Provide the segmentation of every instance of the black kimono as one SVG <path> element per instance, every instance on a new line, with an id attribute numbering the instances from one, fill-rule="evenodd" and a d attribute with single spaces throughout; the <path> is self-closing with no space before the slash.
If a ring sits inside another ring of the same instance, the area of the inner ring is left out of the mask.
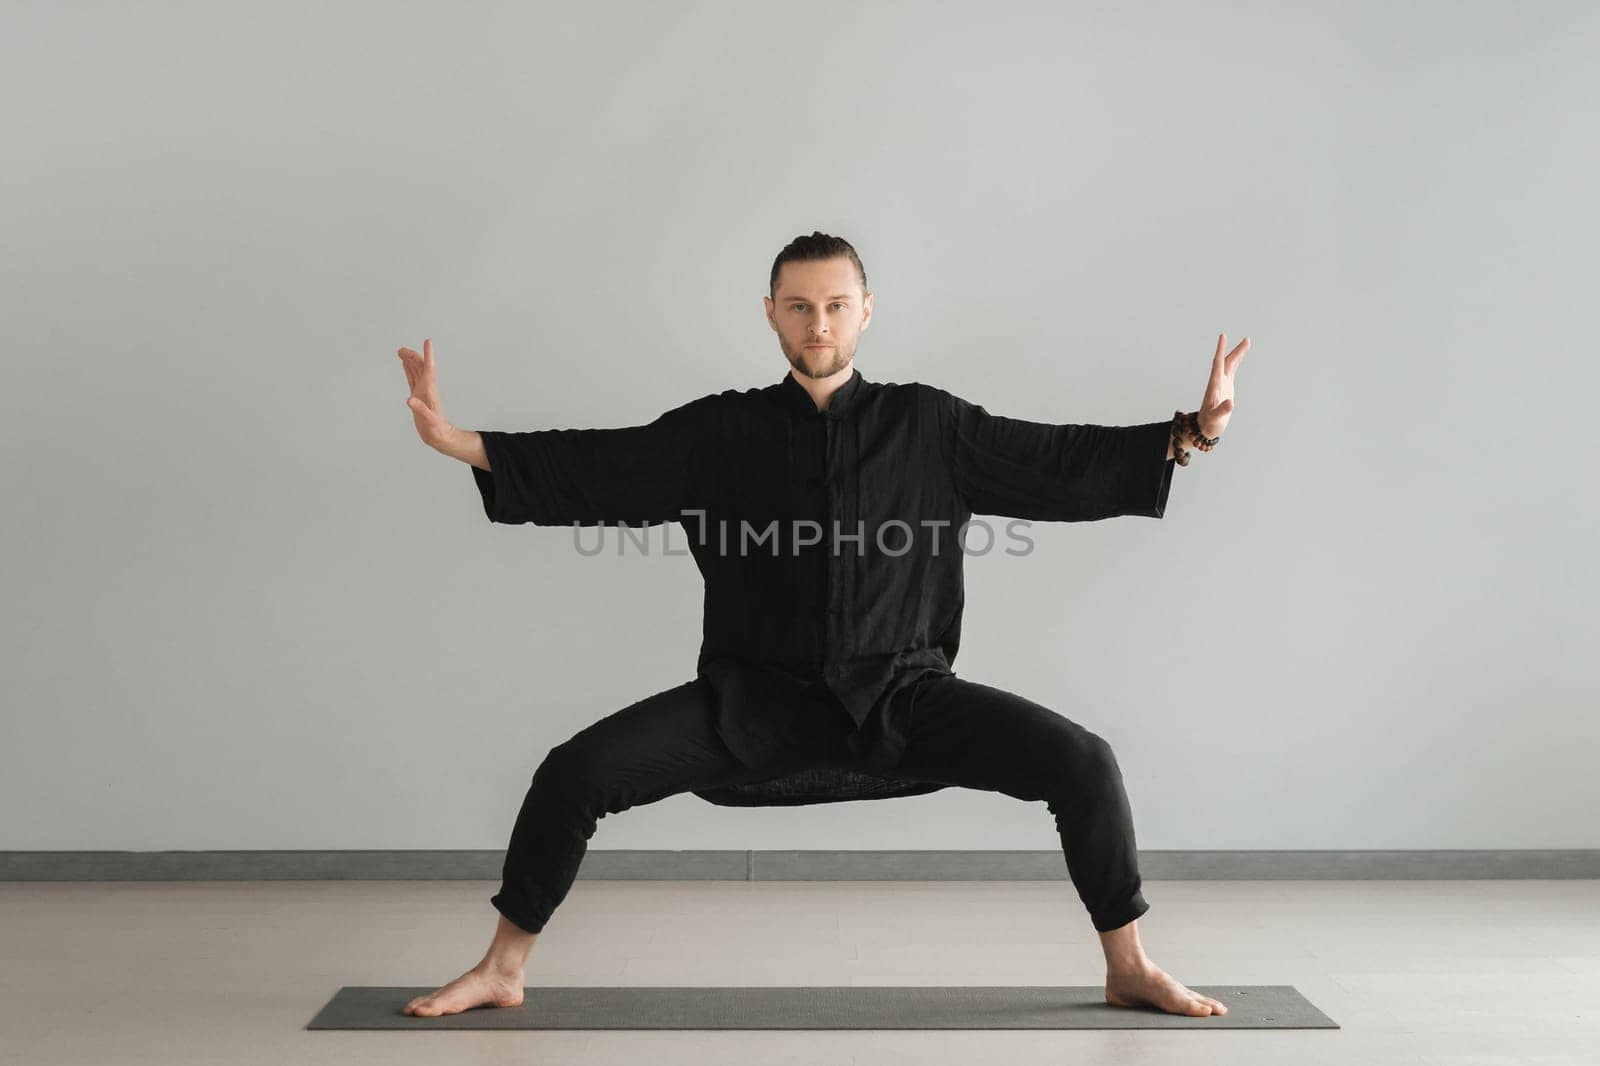
<path id="1" fill-rule="evenodd" d="M 1050 521 L 1091 521 L 1119 515 L 1163 516 L 1175 461 L 1167 458 L 1171 418 L 1134 426 L 1050 424 L 999 416 L 933 385 L 870 382 L 856 369 L 821 412 L 791 373 L 772 386 L 719 392 L 685 403 L 638 427 L 481 432 L 491 471 L 471 468 L 489 520 L 499 523 L 645 525 L 679 522 L 705 582 L 703 637 L 696 671 L 719 695 L 718 732 L 741 761 L 754 766 L 798 727 L 802 705 L 784 697 L 797 684 L 824 683 L 856 723 L 849 746 L 868 765 L 892 765 L 905 742 L 885 709 L 895 694 L 926 677 L 952 675 L 964 608 L 962 526 L 975 514 Z M 944 787 L 842 771 L 810 771 L 753 784 L 696 791 L 701 798 L 724 805 L 777 805 L 918 794 Z M 989 535 L 975 528 L 965 542 L 980 551 Z"/>

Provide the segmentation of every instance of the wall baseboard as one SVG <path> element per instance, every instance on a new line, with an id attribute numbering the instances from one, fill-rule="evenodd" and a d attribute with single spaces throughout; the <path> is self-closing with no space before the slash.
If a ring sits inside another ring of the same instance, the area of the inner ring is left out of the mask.
<path id="1" fill-rule="evenodd" d="M 0 881 L 411 880 L 500 880 L 504 852 L 480 850 L 300 850 L 211 851 L 0 851 Z M 895 851 L 591 850 L 586 853 L 578 875 L 579 879 L 824 881 L 835 880 L 1067 880 L 1066 864 L 1060 851 Z M 1600 849 L 1524 850 L 1322 850 L 1140 851 L 1139 866 L 1144 880 L 1301 880 L 1600 879 Z"/>

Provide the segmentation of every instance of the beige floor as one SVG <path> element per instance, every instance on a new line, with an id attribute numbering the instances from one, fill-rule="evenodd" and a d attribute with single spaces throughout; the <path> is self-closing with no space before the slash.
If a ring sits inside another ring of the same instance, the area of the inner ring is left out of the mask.
<path id="1" fill-rule="evenodd" d="M 0 883 L 0 1061 L 34 1065 L 102 1063 L 610 1063 L 657 1066 L 683 1063 L 972 1064 L 1002 1056 L 1011 1063 L 1443 1064 L 1600 1064 L 1600 881 L 1146 882 L 1151 909 L 1139 925 L 1153 961 L 1189 984 L 1292 984 L 1344 1027 L 1340 1030 L 1228 1031 L 396 1032 L 306 1031 L 307 1020 L 343 985 L 437 986 L 478 960 L 494 926 L 490 882 L 356 882 Z M 664 882 L 579 880 L 538 944 L 525 975 L 531 984 L 1096 984 L 1104 978 L 1098 942 L 1068 882 Z"/>

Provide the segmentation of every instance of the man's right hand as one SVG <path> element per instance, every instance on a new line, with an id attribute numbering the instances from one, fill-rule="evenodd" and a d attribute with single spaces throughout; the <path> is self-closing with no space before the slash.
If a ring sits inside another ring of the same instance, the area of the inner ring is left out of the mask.
<path id="1" fill-rule="evenodd" d="M 452 426 L 444 417 L 438 394 L 431 340 L 425 338 L 423 354 L 402 346 L 398 351 L 411 390 L 407 402 L 411 410 L 419 437 L 431 447 L 448 455 L 459 449 L 461 431 Z"/>

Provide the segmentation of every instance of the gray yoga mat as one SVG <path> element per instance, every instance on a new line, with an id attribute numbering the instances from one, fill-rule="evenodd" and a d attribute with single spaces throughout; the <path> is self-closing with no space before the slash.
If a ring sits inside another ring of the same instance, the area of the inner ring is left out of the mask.
<path id="1" fill-rule="evenodd" d="M 1086 986 L 849 986 L 525 987 L 524 1004 L 511 1008 L 482 1007 L 451 1015 L 416 1017 L 402 1013 L 403 1005 L 434 987 L 344 986 L 308 1024 L 307 1029 L 367 1030 L 512 1029 L 664 1030 L 779 1029 L 1162 1029 L 1181 1028 L 1270 1029 L 1341 1028 L 1290 985 L 1227 985 L 1189 986 L 1224 1003 L 1228 1015 L 1197 1017 L 1168 1014 L 1152 1008 L 1121 1008 L 1104 1003 L 1104 985 Z"/>

